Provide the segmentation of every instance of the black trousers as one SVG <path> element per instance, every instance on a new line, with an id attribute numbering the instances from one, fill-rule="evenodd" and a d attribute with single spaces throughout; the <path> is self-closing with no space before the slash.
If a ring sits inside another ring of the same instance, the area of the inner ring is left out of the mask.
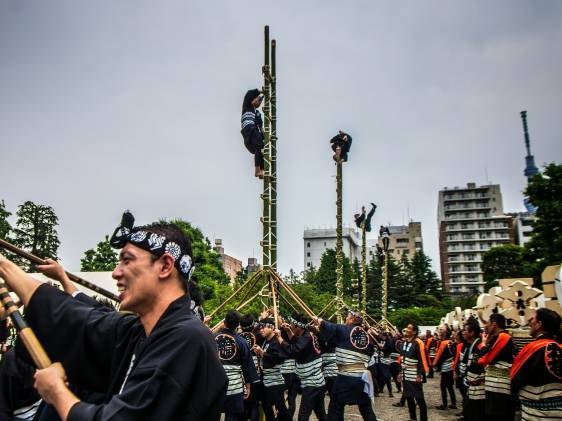
<path id="1" fill-rule="evenodd" d="M 325 385 L 320 387 L 304 387 L 302 390 L 302 395 L 298 415 L 298 421 L 308 421 L 313 411 L 319 421 L 324 421 L 327 419 L 324 402 L 326 391 Z"/>
<path id="2" fill-rule="evenodd" d="M 258 130 L 253 130 L 247 133 L 243 131 L 244 144 L 250 153 L 254 154 L 254 162 L 256 167 L 263 169 L 263 155 L 262 150 L 264 147 L 263 138 Z"/>
<path id="3" fill-rule="evenodd" d="M 390 366 L 390 370 L 392 378 L 397 388 L 398 392 L 401 392 L 402 387 L 401 382 L 398 381 L 398 376 L 400 375 L 401 371 L 400 365 L 396 363 L 392 363 Z"/>
<path id="4" fill-rule="evenodd" d="M 332 377 L 325 377 L 326 387 L 326 389 L 330 398 L 332 398 L 332 391 L 333 387 L 336 377 L 334 376 Z"/>
<path id="5" fill-rule="evenodd" d="M 245 420 L 255 421 L 259 421 L 259 402 L 262 396 L 263 383 L 259 382 L 250 384 L 250 397 L 246 400 L 244 400 L 244 406 Z"/>
<path id="6" fill-rule="evenodd" d="M 477 400 L 467 399 L 463 409 L 463 414 L 466 421 L 480 421 L 484 420 L 485 403 L 485 399 Z"/>
<path id="7" fill-rule="evenodd" d="M 417 420 L 416 409 L 416 404 L 420 409 L 420 421 L 428 421 L 427 412 L 427 405 L 423 397 L 413 398 L 415 397 L 407 397 L 406 400 L 408 407 L 410 418 L 412 420 Z"/>
<path id="8" fill-rule="evenodd" d="M 345 403 L 338 402 L 335 397 L 330 400 L 327 421 L 344 421 L 344 417 Z M 360 413 L 364 421 L 375 421 L 377 420 L 372 407 L 371 401 L 369 398 L 367 402 L 363 402 L 357 405 Z"/>
<path id="9" fill-rule="evenodd" d="M 456 405 L 456 397 L 454 387 L 454 373 L 451 371 L 447 372 L 442 372 L 441 375 L 440 384 L 441 394 L 443 406 L 447 407 L 447 390 L 451 398 L 451 404 Z"/>
<path id="10" fill-rule="evenodd" d="M 289 415 L 288 410 L 285 404 L 284 389 L 284 385 L 278 385 L 280 386 L 264 387 L 265 403 L 270 407 L 274 406 L 277 410 L 277 421 L 291 421 L 291 417 Z"/>
<path id="11" fill-rule="evenodd" d="M 300 384 L 300 381 L 298 377 L 295 373 L 286 373 L 288 374 L 282 373 L 283 377 L 285 381 L 285 385 L 287 390 L 287 398 L 288 412 L 291 419 L 293 419 L 296 409 L 296 398 Z"/>

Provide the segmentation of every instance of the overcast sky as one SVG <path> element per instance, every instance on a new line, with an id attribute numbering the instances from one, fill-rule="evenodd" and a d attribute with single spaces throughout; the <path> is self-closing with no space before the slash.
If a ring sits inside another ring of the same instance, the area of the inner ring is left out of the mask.
<path id="1" fill-rule="evenodd" d="M 79 271 L 81 255 L 114 229 L 124 209 L 131 209 L 140 225 L 164 217 L 185 219 L 199 227 L 211 240 L 222 237 L 226 253 L 246 262 L 247 257 L 260 255 L 261 182 L 253 177 L 253 158 L 244 148 L 240 130 L 240 108 L 245 90 L 262 85 L 263 26 L 268 23 L 278 43 L 278 181 L 279 271 L 303 270 L 303 228 L 335 226 L 335 171 L 328 140 L 341 128 L 354 136 L 350 158 L 344 169 L 344 219 L 349 225 L 360 204 L 378 203 L 374 224 L 406 224 L 409 217 L 422 223 L 424 246 L 438 271 L 437 195 L 439 189 L 472 183 L 500 183 L 506 212 L 523 210 L 522 197 L 525 148 L 519 111 L 527 110 L 533 152 L 538 166 L 562 159 L 562 1 L 556 1 L 307 1 L 259 2 L 221 1 L 40 1 L 0 0 L 0 196 L 12 212 L 26 200 L 52 206 L 60 219 L 60 256 L 66 268 Z"/>

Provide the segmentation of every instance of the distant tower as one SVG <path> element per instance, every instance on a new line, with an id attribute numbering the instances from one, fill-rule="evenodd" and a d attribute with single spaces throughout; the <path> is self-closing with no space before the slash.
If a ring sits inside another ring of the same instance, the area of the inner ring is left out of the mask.
<path id="1" fill-rule="evenodd" d="M 534 157 L 531 153 L 529 136 L 527 122 L 527 111 L 521 111 L 521 116 L 523 124 L 525 142 L 527 153 L 526 158 L 525 156 L 526 166 L 524 172 L 528 182 L 530 182 L 533 176 L 539 172 L 537 167 L 535 166 Z M 528 212 L 535 213 L 537 208 L 529 202 L 528 198 L 525 198 L 524 201 L 525 206 Z"/>

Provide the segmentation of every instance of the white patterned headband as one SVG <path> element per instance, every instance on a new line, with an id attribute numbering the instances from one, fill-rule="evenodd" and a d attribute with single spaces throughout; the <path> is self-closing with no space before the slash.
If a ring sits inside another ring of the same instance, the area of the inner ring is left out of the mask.
<path id="1" fill-rule="evenodd" d="M 166 236 L 150 231 L 150 227 L 141 227 L 133 228 L 134 222 L 134 216 L 128 211 L 123 214 L 120 226 L 116 228 L 110 240 L 111 247 L 120 249 L 124 247 L 126 243 L 130 242 L 136 246 L 145 250 L 158 257 L 167 254 L 173 258 L 175 266 L 185 279 L 190 279 L 194 269 L 191 256 L 177 243 L 166 238 Z"/>
<path id="2" fill-rule="evenodd" d="M 307 328 L 307 324 L 305 323 L 303 323 L 297 320 L 292 317 L 288 317 L 287 320 L 289 323 L 293 325 L 301 328 L 306 330 Z"/>

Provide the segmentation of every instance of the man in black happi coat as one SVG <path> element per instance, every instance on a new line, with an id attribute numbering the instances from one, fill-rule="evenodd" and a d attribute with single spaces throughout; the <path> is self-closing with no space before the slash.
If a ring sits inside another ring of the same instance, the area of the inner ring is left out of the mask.
<path id="1" fill-rule="evenodd" d="M 191 242 L 176 225 L 163 223 L 133 228 L 133 216 L 127 213 L 111 240 L 113 247 L 121 248 L 118 265 L 112 273 L 117 282 L 122 310 L 129 310 L 131 314 L 102 311 L 79 301 L 51 286 L 35 280 L 0 254 L 0 275 L 25 304 L 28 321 L 52 359 L 59 362 L 37 372 L 35 386 L 44 400 L 55 407 L 62 420 L 80 421 L 117 419 L 121 421 L 144 420 L 219 420 L 220 401 L 225 394 L 227 383 L 226 375 L 217 355 L 216 346 L 211 334 L 190 308 L 190 299 L 187 293 L 187 282 L 192 271 Z M 79 388 L 106 394 L 101 404 L 91 404 L 79 400 L 66 386 L 67 381 Z"/>

